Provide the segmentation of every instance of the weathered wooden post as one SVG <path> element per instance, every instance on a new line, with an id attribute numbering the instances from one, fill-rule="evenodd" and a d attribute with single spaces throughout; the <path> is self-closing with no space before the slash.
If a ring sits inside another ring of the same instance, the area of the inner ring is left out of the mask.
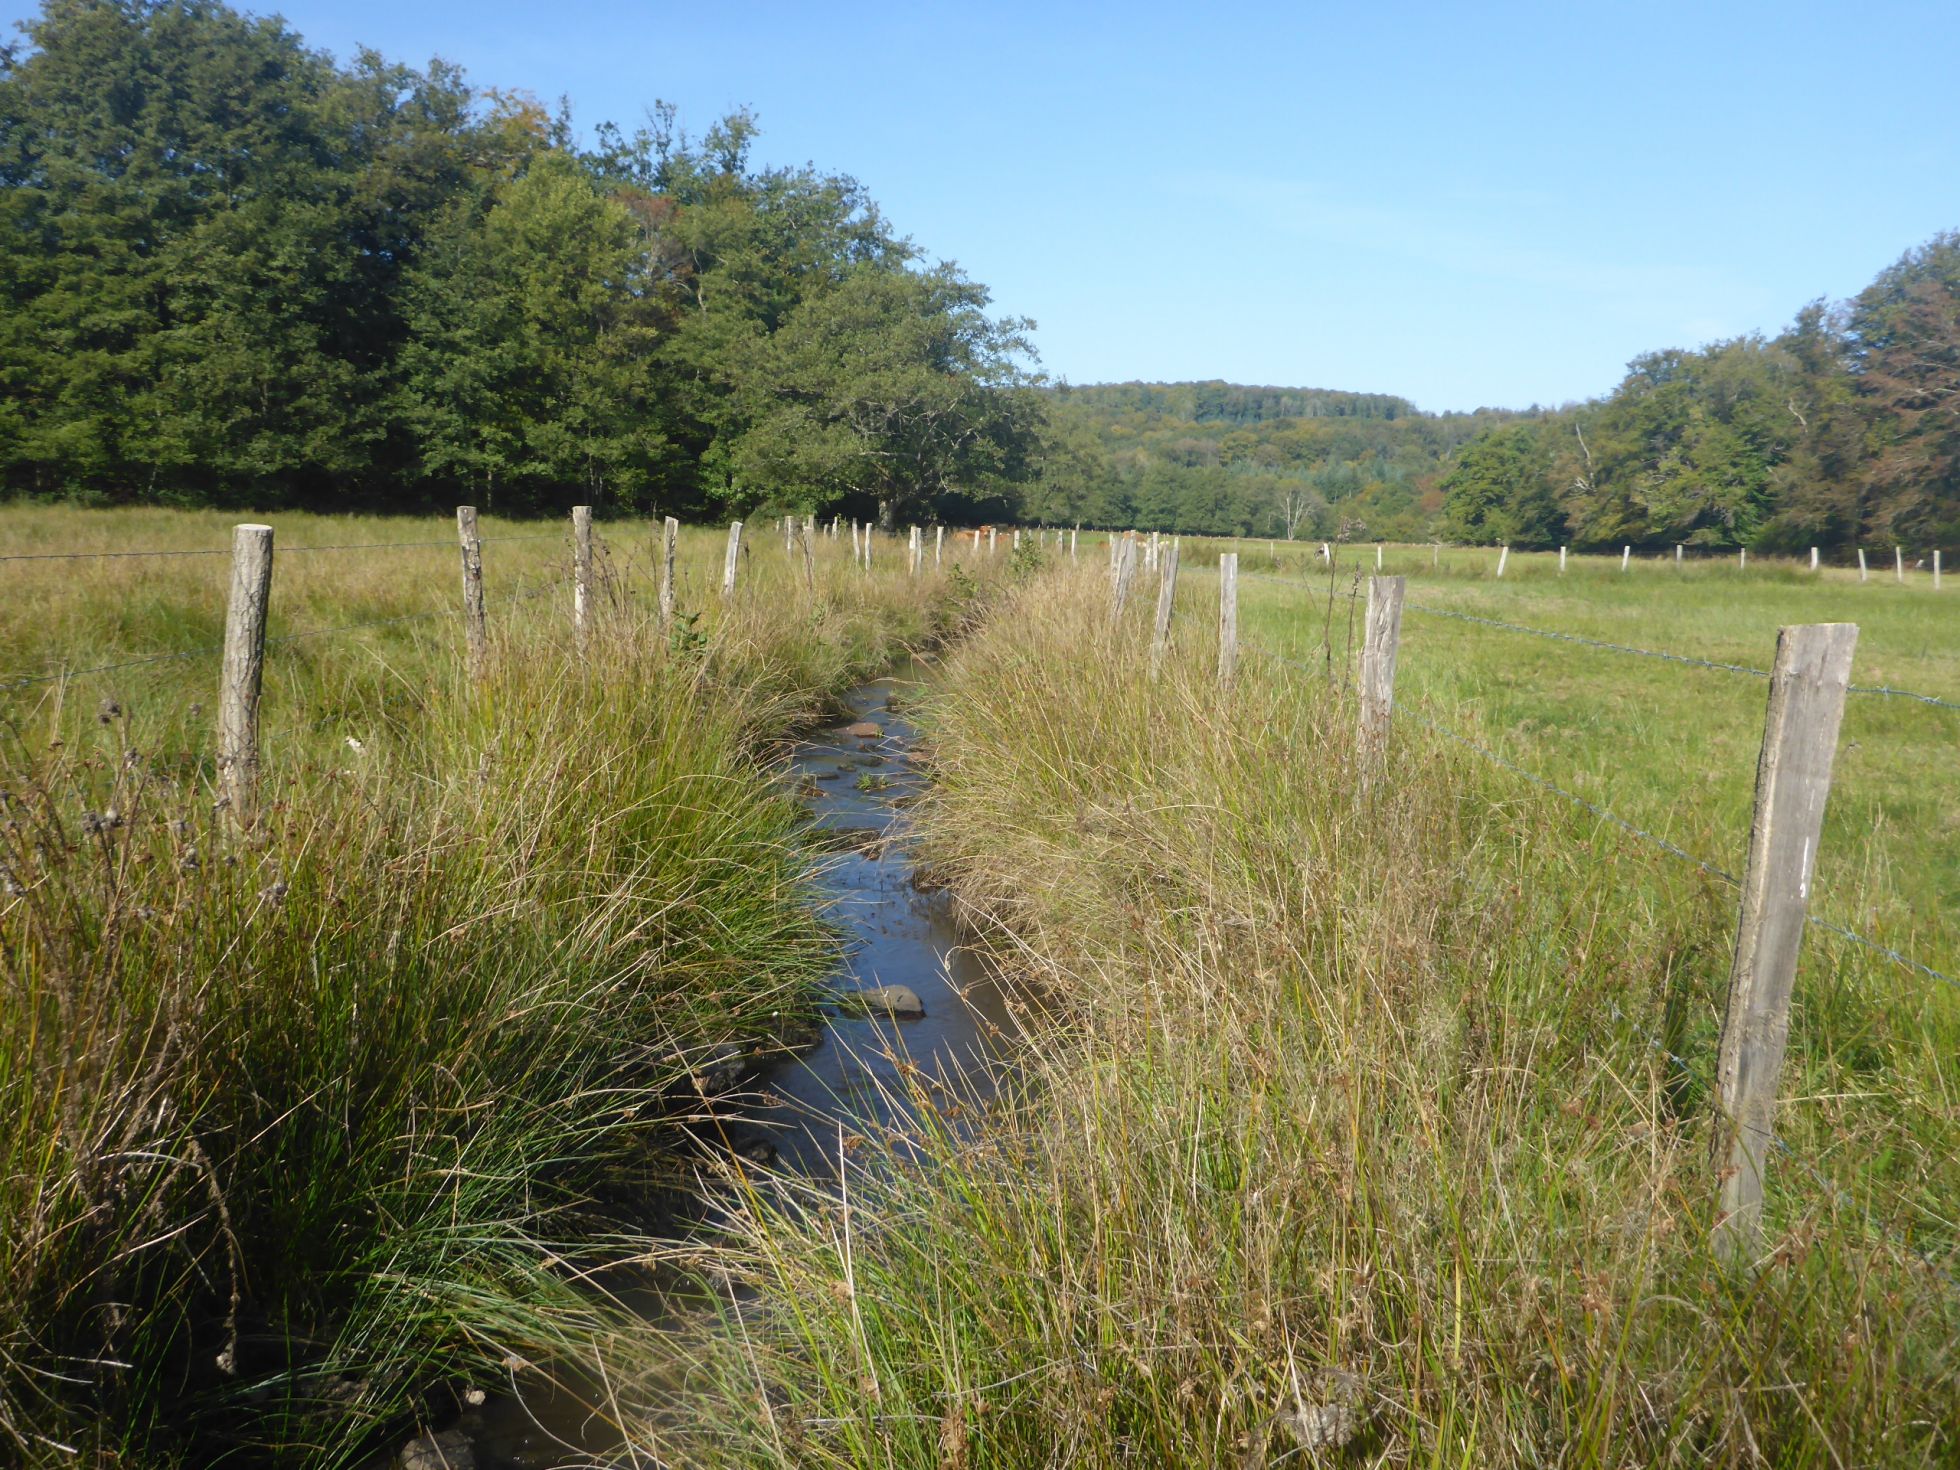
<path id="1" fill-rule="evenodd" d="M 814 515 L 803 517 L 802 540 L 803 564 L 807 591 L 813 601 L 817 597 L 814 544 L 818 534 L 817 522 Z"/>
<path id="2" fill-rule="evenodd" d="M 1621 568 L 1622 573 L 1626 573 L 1629 569 L 1631 548 L 1630 545 L 1623 545 L 1623 550 Z"/>
<path id="3" fill-rule="evenodd" d="M 1932 568 L 1933 590 L 1937 592 L 1941 589 L 1942 581 L 1942 550 L 1935 548 L 1932 554 L 1933 564 Z"/>
<path id="4" fill-rule="evenodd" d="M 1895 544 L 1895 573 L 1897 581 L 1901 586 L 1905 583 L 1902 547 Z"/>
<path id="5" fill-rule="evenodd" d="M 1788 1036 L 1789 1007 L 1858 627 L 1854 623 L 1785 627 L 1779 633 L 1758 770 L 1755 804 L 1717 1073 L 1723 1117 L 1715 1138 L 1714 1163 L 1721 1191 L 1714 1242 L 1718 1255 L 1730 1262 L 1753 1254 L 1759 1230 L 1767 1156 L 1772 1144 L 1778 1077 Z"/>
<path id="6" fill-rule="evenodd" d="M 659 600 L 659 616 L 663 630 L 671 628 L 675 612 L 676 596 L 675 576 L 679 523 L 675 517 L 664 517 L 662 565 Z"/>
<path id="7" fill-rule="evenodd" d="M 1073 561 L 1077 556 L 1077 540 L 1079 533 L 1079 523 L 1070 531 L 1070 556 Z"/>
<path id="8" fill-rule="evenodd" d="M 1157 667 L 1170 647 L 1171 626 L 1179 561 L 1179 550 L 1175 542 L 1160 546 L 1159 581 L 1151 655 L 1153 672 Z"/>
<path id="9" fill-rule="evenodd" d="M 1860 546 L 1857 551 L 1858 564 L 1861 584 L 1869 581 L 1867 559 L 1865 549 Z"/>
<path id="10" fill-rule="evenodd" d="M 1126 603 L 1135 576 L 1137 556 L 1137 539 L 1133 532 L 1123 537 L 1112 539 L 1115 559 L 1112 578 L 1112 600 L 1110 620 L 1112 629 L 1118 624 Z"/>
<path id="11" fill-rule="evenodd" d="M 1820 565 L 1819 548 L 1815 546 L 1810 548 L 1810 558 L 1809 565 L 1811 571 L 1815 572 L 1819 570 Z"/>
<path id="12" fill-rule="evenodd" d="M 942 566 L 943 558 L 944 526 L 940 524 L 935 527 L 934 566 L 936 570 Z"/>
<path id="13" fill-rule="evenodd" d="M 591 506 L 574 506 L 572 510 L 574 553 L 573 618 L 575 636 L 578 646 L 583 650 L 589 637 L 591 610 L 591 587 L 593 563 Z"/>
<path id="14" fill-rule="evenodd" d="M 1559 575 L 1564 577 L 1567 567 L 1567 547 L 1563 545 L 1559 549 Z"/>
<path id="15" fill-rule="evenodd" d="M 258 706 L 261 692 L 267 617 L 273 566 L 273 529 L 266 525 L 242 524 L 235 527 L 225 636 L 221 663 L 218 720 L 218 766 L 221 788 L 232 822 L 241 827 L 249 826 L 253 818 L 259 766 L 258 735 Z"/>
<path id="16" fill-rule="evenodd" d="M 1747 552 L 1746 547 L 1738 550 L 1739 564 L 1739 571 L 1746 571 L 1746 564 Z"/>
<path id="17" fill-rule="evenodd" d="M 1496 577 L 1501 579 L 1504 573 L 1508 559 L 1509 548 L 1507 544 L 1501 547 L 1499 560 L 1496 571 Z"/>
<path id="18" fill-rule="evenodd" d="M 867 522 L 864 527 L 863 544 L 863 571 L 868 576 L 872 570 L 874 538 L 875 527 L 873 523 Z"/>
<path id="19" fill-rule="evenodd" d="M 722 595 L 725 599 L 733 597 L 736 588 L 741 536 L 743 523 L 738 520 L 731 523 L 726 546 Z"/>
<path id="20" fill-rule="evenodd" d="M 1674 560 L 1678 570 L 1683 564 L 1684 554 L 1684 549 L 1682 544 L 1676 543 L 1674 549 Z"/>
<path id="21" fill-rule="evenodd" d="M 988 526 L 988 550 L 990 558 L 997 552 L 997 527 Z"/>
<path id="22" fill-rule="evenodd" d="M 1383 764 L 1390 725 L 1400 625 L 1405 593 L 1405 578 L 1376 575 L 1369 580 L 1359 684 L 1358 752 L 1361 787 L 1365 793 Z"/>
<path id="23" fill-rule="evenodd" d="M 460 506 L 455 509 L 460 545 L 466 644 L 466 673 L 471 680 L 480 679 L 485 671 L 487 658 L 487 638 L 481 538 L 478 533 L 476 507 Z"/>
<path id="24" fill-rule="evenodd" d="M 1380 572 L 1383 567 L 1383 547 L 1381 543 L 1377 543 L 1376 550 L 1376 561 L 1377 571 Z"/>
<path id="25" fill-rule="evenodd" d="M 922 541 L 920 528 L 914 524 L 910 529 L 909 542 L 909 559 L 910 575 L 917 577 L 921 571 L 922 557 Z"/>
<path id="26" fill-rule="evenodd" d="M 1019 527 L 1015 527 L 1012 532 L 1011 551 L 1018 552 L 1021 542 L 1021 531 Z"/>
<path id="27" fill-rule="evenodd" d="M 1221 688 L 1229 688 L 1234 678 L 1237 652 L 1237 607 L 1238 557 L 1236 553 L 1225 553 L 1220 558 L 1219 660 L 1218 665 L 1218 681 Z"/>

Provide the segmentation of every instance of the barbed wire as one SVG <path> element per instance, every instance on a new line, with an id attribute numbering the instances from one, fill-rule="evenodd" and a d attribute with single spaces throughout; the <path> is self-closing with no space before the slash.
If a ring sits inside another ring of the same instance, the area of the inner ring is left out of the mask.
<path id="1" fill-rule="evenodd" d="M 207 549 L 34 553 L 0 555 L 0 562 L 43 561 L 97 559 L 191 557 L 229 555 L 230 548 Z"/>
<path id="2" fill-rule="evenodd" d="M 1426 615 L 1442 617 L 1548 639 L 1568 642 L 1606 650 L 1765 679 L 1770 677 L 1770 670 L 1604 641 L 1570 633 L 1531 627 L 1410 602 L 1405 604 L 1406 610 Z"/>
<path id="3" fill-rule="evenodd" d="M 1940 971 L 1877 941 L 1850 929 L 1814 915 L 1806 914 L 1806 922 L 1867 949 L 1903 967 L 1945 984 L 1960 988 L 1960 979 Z"/>
<path id="4" fill-rule="evenodd" d="M 1404 704 L 1396 704 L 1395 711 L 1409 716 L 1433 731 L 1459 743 L 1485 759 L 1585 809 L 1593 815 L 1734 886 L 1740 886 L 1740 879 L 1725 870 L 1699 858 L 1666 839 L 1644 829 L 1587 799 L 1508 759 Z M 1249 645 L 1268 657 L 1308 673 L 1319 672 L 1310 666 L 1256 645 Z"/>
<path id="5" fill-rule="evenodd" d="M 1960 710 L 1960 703 L 1929 695 L 1884 686 L 1854 685 L 1847 686 L 1849 693 L 1909 699 L 1932 706 L 1953 710 Z"/>
<path id="6" fill-rule="evenodd" d="M 1435 732 L 1467 748 L 1492 763 L 1586 809 L 1590 813 L 1738 888 L 1742 881 L 1733 874 L 1699 858 L 1662 837 L 1648 831 L 1479 744 L 1403 703 L 1394 708 Z M 1960 980 L 1896 949 L 1832 921 L 1807 913 L 1805 922 L 1847 940 L 1924 977 L 1960 989 Z M 1283 656 L 1256 644 L 1247 645 L 1257 653 L 1312 675 L 1322 672 L 1309 665 Z"/>
<path id="7" fill-rule="evenodd" d="M 200 549 L 22 553 L 0 555 L 0 562 L 54 561 L 227 556 L 232 553 L 229 547 Z M 417 549 L 441 547 L 456 548 L 459 544 L 453 539 L 423 541 L 358 543 L 318 545 L 280 545 L 276 549 L 277 554 L 294 554 L 355 551 Z M 483 537 L 483 546 L 545 540 L 563 540 L 565 533 L 555 532 L 516 536 Z"/>
<path id="8" fill-rule="evenodd" d="M 45 675 L 21 676 L 0 684 L 0 692 L 8 692 L 35 685 L 85 677 L 108 672 L 171 661 L 187 659 L 222 650 L 221 644 L 168 653 L 159 654 L 77 670 L 69 670 Z"/>

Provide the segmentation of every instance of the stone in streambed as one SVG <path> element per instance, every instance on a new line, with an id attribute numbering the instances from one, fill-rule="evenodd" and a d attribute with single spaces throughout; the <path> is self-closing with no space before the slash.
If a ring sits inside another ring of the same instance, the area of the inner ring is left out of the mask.
<path id="1" fill-rule="evenodd" d="M 904 985 L 885 985 L 840 993 L 836 998 L 841 1010 L 860 1015 L 886 1015 L 896 1019 L 920 1019 L 926 1014 L 923 1002 L 916 992 Z"/>
<path id="2" fill-rule="evenodd" d="M 862 738 L 880 738 L 883 734 L 882 727 L 875 723 L 867 721 L 860 721 L 847 727 L 845 733 L 850 736 Z"/>
<path id="3" fill-rule="evenodd" d="M 398 1470 L 476 1470 L 478 1460 L 471 1440 L 459 1430 L 452 1429 L 421 1435 L 405 1444 L 398 1453 L 396 1463 Z"/>

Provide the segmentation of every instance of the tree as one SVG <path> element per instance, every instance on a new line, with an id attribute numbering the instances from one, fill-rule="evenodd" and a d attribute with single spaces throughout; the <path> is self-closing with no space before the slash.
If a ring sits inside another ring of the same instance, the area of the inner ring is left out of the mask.
<path id="1" fill-rule="evenodd" d="M 1907 253 L 1854 299 L 1847 315 L 1847 352 L 1859 399 L 1869 427 L 1861 476 L 1874 524 L 1895 539 L 1950 541 L 1960 536 L 1960 232 L 1948 232 Z"/>
<path id="2" fill-rule="evenodd" d="M 1027 474 L 1035 446 L 1036 408 L 1028 392 L 1029 322 L 987 316 L 988 293 L 949 264 L 924 272 L 867 262 L 852 269 L 836 286 L 803 302 L 773 335 L 754 334 L 737 373 L 737 403 L 747 425 L 732 453 L 732 467 L 749 498 L 764 494 L 797 509 L 816 509 L 848 498 L 866 504 L 886 528 L 951 494 L 977 501 L 1004 494 Z"/>
<path id="3" fill-rule="evenodd" d="M 660 309 L 652 280 L 659 258 L 632 209 L 602 193 L 573 157 L 545 146 L 518 176 L 450 209 L 408 285 L 407 413 L 418 428 L 427 474 L 464 487 L 482 486 L 484 503 L 512 511 L 538 510 L 567 499 L 638 506 L 669 447 L 660 425 L 652 351 L 660 329 Z"/>

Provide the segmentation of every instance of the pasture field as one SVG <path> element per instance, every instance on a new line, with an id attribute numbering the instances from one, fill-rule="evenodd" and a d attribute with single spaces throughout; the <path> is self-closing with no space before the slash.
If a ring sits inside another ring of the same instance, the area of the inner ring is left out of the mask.
<path id="1" fill-rule="evenodd" d="M 644 1387 L 649 1402 L 712 1404 L 707 1429 L 649 1435 L 673 1455 L 755 1465 L 1188 1465 L 1945 1466 L 1959 1454 L 1960 1010 L 1948 988 L 1813 931 L 1798 985 L 1761 1252 L 1739 1269 L 1714 1258 L 1713 1052 L 1736 922 L 1733 890 L 1410 719 L 1419 710 L 1624 807 L 1629 765 L 1652 789 L 1632 812 L 1732 863 L 1737 813 L 1709 796 L 1696 760 L 1732 748 L 1746 794 L 1761 724 L 1761 680 L 1712 709 L 1683 695 L 1728 675 L 1550 643 L 1561 664 L 1520 663 L 1509 634 L 1406 618 L 1398 722 L 1383 782 L 1359 795 L 1351 691 L 1316 662 L 1326 641 L 1346 668 L 1345 568 L 1310 592 L 1245 583 L 1242 632 L 1308 667 L 1244 653 L 1230 694 L 1215 686 L 1216 581 L 1199 568 L 1181 598 L 1173 656 L 1153 675 L 1147 653 L 1149 578 L 1115 631 L 1098 556 L 1009 592 L 924 706 L 935 785 L 917 814 L 941 876 L 984 942 L 1031 980 L 1022 1076 L 976 1126 L 972 1102 L 920 1077 L 908 1127 L 862 1151 L 843 1188 L 750 1196 L 738 1273 L 757 1303 L 674 1344 L 695 1373 Z M 1525 576 L 1496 588 L 1467 556 L 1410 597 L 1552 627 L 1561 612 L 1601 636 L 1765 663 L 1764 628 L 1836 612 L 1852 593 L 1771 573 L 1739 598 L 1690 573 L 1696 604 L 1636 632 L 1616 610 L 1652 597 Z M 1820 889 L 1838 917 L 1893 919 L 1885 937 L 1937 947 L 1944 931 L 1911 897 L 1937 831 L 1869 872 L 1837 866 Z M 1910 590 L 1878 618 L 1862 674 L 1939 690 L 1939 610 Z M 1938 776 L 1942 736 L 1934 723 L 1893 766 L 1841 765 L 1846 781 Z M 1622 732 L 1678 741 L 1661 752 L 1608 748 Z"/>
<path id="2" fill-rule="evenodd" d="M 491 659 L 480 685 L 464 678 L 454 522 L 279 516 L 263 706 L 261 810 L 243 831 L 216 808 L 211 735 L 231 524 L 250 515 L 0 508 L 0 833 L 0 1462 L 346 1464 L 410 1419 L 440 1422 L 466 1387 L 503 1384 L 521 1361 L 601 1367 L 632 1327 L 627 1314 L 581 1284 L 567 1245 L 637 1251 L 676 1108 L 703 1056 L 770 1046 L 803 1024 L 835 944 L 811 907 L 797 811 L 769 769 L 778 742 L 911 643 L 944 635 L 972 610 L 975 583 L 952 573 L 909 578 L 893 549 L 867 578 L 836 542 L 820 543 L 815 595 L 777 538 L 756 527 L 736 598 L 721 600 L 722 530 L 686 531 L 680 549 L 680 621 L 658 626 L 649 525 L 603 525 L 598 617 L 582 656 L 571 637 L 567 528 L 485 522 Z M 21 559 L 135 549 L 212 555 Z"/>

